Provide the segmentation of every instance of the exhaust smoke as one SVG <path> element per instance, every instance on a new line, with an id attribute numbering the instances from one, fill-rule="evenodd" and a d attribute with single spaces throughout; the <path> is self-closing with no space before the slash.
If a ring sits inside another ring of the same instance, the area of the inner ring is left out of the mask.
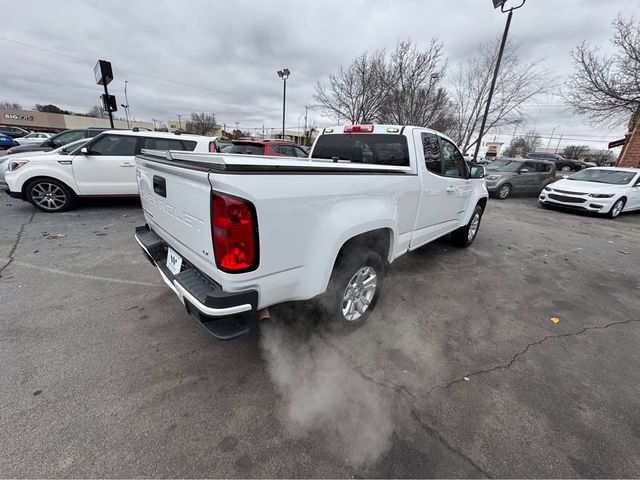
<path id="1" fill-rule="evenodd" d="M 295 438 L 312 437 L 326 439 L 329 450 L 349 463 L 359 466 L 372 463 L 390 447 L 393 424 L 390 406 L 372 384 L 364 379 L 353 369 L 347 365 L 347 360 L 317 334 L 317 329 L 309 322 L 299 320 L 287 325 L 273 320 L 262 323 L 260 343 L 270 377 L 283 399 L 282 418 L 287 431 Z"/>

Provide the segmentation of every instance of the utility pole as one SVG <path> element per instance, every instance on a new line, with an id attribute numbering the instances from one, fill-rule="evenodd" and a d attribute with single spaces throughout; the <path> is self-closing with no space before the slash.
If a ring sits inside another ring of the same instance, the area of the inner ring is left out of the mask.
<path id="1" fill-rule="evenodd" d="M 557 153 L 558 149 L 559 149 L 560 143 L 563 137 L 562 133 L 560 136 L 555 150 L 554 153 Z"/>
<path id="2" fill-rule="evenodd" d="M 493 76 L 486 104 L 485 111 L 483 116 L 474 154 L 474 162 L 477 162 L 478 155 L 483 135 L 484 135 L 485 127 L 490 108 L 492 98 L 495 88 L 502 58 L 507 39 L 513 12 L 513 10 L 520 8 L 525 4 L 526 0 L 522 0 L 521 4 L 508 10 L 508 15 L 499 51 Z M 506 13 L 504 6 L 507 0 L 493 0 L 494 6 L 495 8 L 500 7 L 502 13 Z"/>
<path id="3" fill-rule="evenodd" d="M 560 126 L 555 126 L 552 130 L 552 132 L 549 138 L 548 144 L 547 146 L 547 150 L 549 150 L 550 144 L 553 137 L 555 130 Z"/>
<path id="4" fill-rule="evenodd" d="M 130 129 L 129 111 L 129 107 L 127 93 L 127 85 L 128 81 L 125 80 L 125 86 L 124 90 L 125 98 L 125 104 L 121 104 L 121 105 L 125 110 L 126 119 L 127 123 L 127 129 Z"/>
<path id="5" fill-rule="evenodd" d="M 182 131 L 181 117 L 184 115 L 177 115 L 179 122 L 179 129 Z"/>
<path id="6" fill-rule="evenodd" d="M 307 146 L 307 123 L 308 109 L 309 107 L 305 105 L 305 114 L 304 133 L 304 146 Z"/>

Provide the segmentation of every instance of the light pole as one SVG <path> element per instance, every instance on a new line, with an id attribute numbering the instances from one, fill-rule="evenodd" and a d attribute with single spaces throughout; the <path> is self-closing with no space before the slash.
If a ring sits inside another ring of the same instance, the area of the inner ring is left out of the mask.
<path id="1" fill-rule="evenodd" d="M 152 119 L 153 124 L 153 128 L 155 132 L 156 130 L 156 124 L 157 120 L 156 119 Z"/>
<path id="2" fill-rule="evenodd" d="M 179 122 L 179 128 L 181 132 L 182 130 L 181 117 L 184 115 L 177 115 Z"/>
<path id="3" fill-rule="evenodd" d="M 285 116 L 286 94 L 286 82 L 290 74 L 290 70 L 286 68 L 277 71 L 278 76 L 283 80 L 283 105 L 282 128 L 282 138 L 284 141 L 285 135 Z"/>
<path id="4" fill-rule="evenodd" d="M 562 125 L 558 125 L 558 126 L 553 127 L 551 135 L 550 135 L 547 147 L 547 150 L 549 150 L 552 139 L 556 129 Z"/>
<path id="5" fill-rule="evenodd" d="M 521 7 L 525 4 L 526 0 L 521 0 L 521 4 L 517 7 L 513 7 L 508 10 L 503 9 L 508 0 L 493 0 L 494 8 L 500 7 L 502 13 L 506 13 L 508 11 L 508 15 L 499 51 L 493 76 L 486 104 L 485 110 L 481 124 L 474 155 L 474 162 L 476 162 L 485 128 L 486 122 L 490 108 L 492 98 L 495 88 L 496 83 L 505 46 L 513 13 L 513 11 Z"/>

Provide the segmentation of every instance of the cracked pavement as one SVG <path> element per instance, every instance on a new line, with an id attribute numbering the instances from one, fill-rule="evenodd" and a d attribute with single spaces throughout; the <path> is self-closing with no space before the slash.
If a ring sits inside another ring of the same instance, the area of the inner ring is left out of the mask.
<path id="1" fill-rule="evenodd" d="M 376 460 L 360 466 L 331 450 L 331 438 L 321 431 L 301 437 L 292 436 L 281 420 L 283 398 L 270 378 L 260 346 L 260 328 L 238 341 L 223 343 L 212 340 L 184 313 L 182 306 L 139 252 L 132 229 L 143 222 L 137 203 L 94 203 L 61 215 L 38 214 L 26 203 L 4 197 L 0 205 L 0 428 L 0 477 L 636 477 L 640 476 L 640 295 L 640 214 L 622 215 L 617 221 L 538 209 L 534 198 L 515 198 L 502 202 L 491 200 L 474 246 L 460 251 L 442 240 L 399 259 L 390 269 L 382 297 L 367 326 L 342 336 L 321 329 L 313 333 L 353 371 L 392 405 L 393 429 L 388 449 Z M 272 322 L 284 319 L 299 330 L 313 310 L 299 304 L 274 309 Z"/>

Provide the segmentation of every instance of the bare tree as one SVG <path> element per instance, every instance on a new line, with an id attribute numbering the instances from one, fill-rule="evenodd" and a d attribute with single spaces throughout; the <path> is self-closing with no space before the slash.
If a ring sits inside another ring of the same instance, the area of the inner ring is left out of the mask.
<path id="1" fill-rule="evenodd" d="M 504 153 L 504 156 L 511 157 L 523 157 L 537 148 L 541 142 L 539 134 L 534 131 L 530 130 L 523 135 L 512 140 Z"/>
<path id="2" fill-rule="evenodd" d="M 108 112 L 100 105 L 96 105 L 91 108 L 87 113 L 88 116 L 93 117 L 100 118 L 104 118 L 108 117 Z"/>
<path id="3" fill-rule="evenodd" d="M 0 108 L 5 109 L 19 110 L 22 109 L 21 105 L 17 103 L 5 102 L 0 102 Z"/>
<path id="4" fill-rule="evenodd" d="M 470 58 L 460 66 L 454 77 L 452 100 L 455 109 L 456 123 L 452 136 L 465 154 L 478 142 L 479 130 L 486 105 L 499 48 L 499 38 L 493 41 L 481 44 L 477 55 Z M 492 128 L 514 123 L 524 116 L 523 108 L 527 102 L 533 101 L 542 94 L 549 93 L 553 85 L 553 80 L 548 72 L 542 68 L 539 62 L 523 63 L 519 57 L 517 48 L 507 42 L 484 132 Z"/>
<path id="5" fill-rule="evenodd" d="M 202 112 L 202 113 L 193 112 L 191 115 L 191 119 L 186 124 L 186 132 L 200 135 L 204 135 L 211 134 L 214 130 L 216 126 L 216 119 L 213 113 Z"/>
<path id="6" fill-rule="evenodd" d="M 587 115 L 593 123 L 614 126 L 625 120 L 631 115 L 636 114 L 640 115 L 640 22 L 633 19 L 625 19 L 619 15 L 613 22 L 614 34 L 611 41 L 618 51 L 610 56 L 600 55 L 597 47 L 593 47 L 586 42 L 581 43 L 572 53 L 575 71 L 567 80 L 565 98 L 577 113 Z"/>
<path id="7" fill-rule="evenodd" d="M 565 147 L 563 151 L 563 157 L 569 159 L 578 159 L 583 156 L 589 152 L 589 147 L 585 145 L 570 145 Z"/>
<path id="8" fill-rule="evenodd" d="M 377 51 L 372 54 L 365 53 L 356 57 L 350 65 L 346 68 L 341 65 L 337 73 L 329 75 L 328 86 L 324 86 L 319 81 L 316 85 L 314 97 L 325 114 L 339 121 L 344 121 L 352 123 L 368 123 L 376 121 L 379 117 L 385 93 L 383 87 L 382 79 L 385 68 L 384 51 Z"/>
<path id="9" fill-rule="evenodd" d="M 439 86 L 446 72 L 446 62 L 442 57 L 443 44 L 434 39 L 426 49 L 419 49 L 409 41 L 402 41 L 398 43 L 395 49 L 391 54 L 382 78 L 385 92 L 384 102 L 379 118 L 381 123 L 422 126 L 445 130 L 449 129 L 453 122 L 448 95 L 445 89 Z"/>
<path id="10" fill-rule="evenodd" d="M 70 114 L 71 112 L 64 110 L 61 109 L 55 105 L 51 104 L 36 104 L 35 107 L 37 111 L 42 112 L 50 113 L 65 114 Z"/>

